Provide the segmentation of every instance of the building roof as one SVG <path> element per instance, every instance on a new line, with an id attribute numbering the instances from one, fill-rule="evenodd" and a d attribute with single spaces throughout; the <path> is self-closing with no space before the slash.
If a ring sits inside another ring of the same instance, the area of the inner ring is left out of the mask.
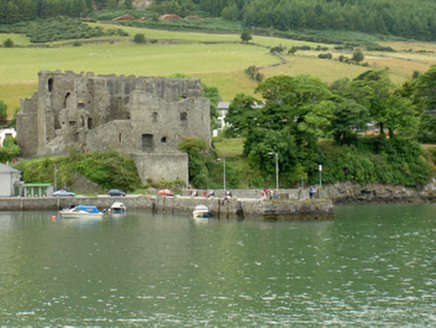
<path id="1" fill-rule="evenodd" d="M 0 174 L 3 173 L 20 173 L 22 172 L 18 170 L 10 167 L 4 164 L 0 164 Z"/>
<path id="2" fill-rule="evenodd" d="M 22 185 L 25 187 L 48 187 L 52 185 L 49 183 L 26 183 Z"/>

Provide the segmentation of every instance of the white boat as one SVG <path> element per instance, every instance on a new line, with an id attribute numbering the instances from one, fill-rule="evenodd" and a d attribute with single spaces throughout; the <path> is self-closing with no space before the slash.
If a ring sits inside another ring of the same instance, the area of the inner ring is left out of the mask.
<path id="1" fill-rule="evenodd" d="M 104 213 L 100 212 L 96 206 L 83 205 L 79 205 L 72 208 L 62 209 L 64 210 L 59 211 L 59 215 L 60 214 L 62 218 L 72 218 L 76 219 L 85 218 L 94 218 L 94 219 L 103 217 Z"/>
<path id="2" fill-rule="evenodd" d="M 209 218 L 212 216 L 207 206 L 203 205 L 197 205 L 194 210 L 193 213 L 193 217 L 196 218 L 200 219 L 203 218 Z"/>
<path id="3" fill-rule="evenodd" d="M 124 213 L 127 209 L 125 205 L 121 202 L 114 202 L 111 207 L 109 211 L 112 213 Z"/>

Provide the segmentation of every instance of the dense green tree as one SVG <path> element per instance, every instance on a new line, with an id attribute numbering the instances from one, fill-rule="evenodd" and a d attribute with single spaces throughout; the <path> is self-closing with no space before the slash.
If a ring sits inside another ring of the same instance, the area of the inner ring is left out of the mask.
<path id="1" fill-rule="evenodd" d="M 317 142 L 319 136 L 323 135 L 323 130 L 329 126 L 333 109 L 333 104 L 329 99 L 332 95 L 328 89 L 326 84 L 319 79 L 308 75 L 299 75 L 294 77 L 286 76 L 276 76 L 268 79 L 258 85 L 256 92 L 260 94 L 265 101 L 264 106 L 257 109 L 253 108 L 254 101 L 240 94 L 234 101 L 229 112 L 230 117 L 228 121 L 232 124 L 233 133 L 239 131 L 247 137 L 244 147 L 244 153 L 252 165 L 258 165 L 261 170 L 263 169 L 262 162 L 270 160 L 267 153 L 273 151 L 280 155 L 280 172 L 286 172 L 290 175 L 283 174 L 283 178 L 290 182 L 300 179 L 301 167 L 305 167 L 306 171 L 315 169 L 315 164 L 318 160 L 319 154 Z"/>
<path id="2" fill-rule="evenodd" d="M 260 114 L 260 108 L 256 105 L 260 102 L 253 97 L 243 94 L 237 94 L 231 103 L 225 118 L 225 120 L 229 125 L 229 126 L 226 132 L 231 137 L 247 136 L 250 131 L 257 125 L 257 118 Z"/>
<path id="3" fill-rule="evenodd" d="M 132 0 L 125 0 L 124 3 L 124 7 L 125 5 L 126 9 L 133 9 L 133 7 Z"/>
<path id="4" fill-rule="evenodd" d="M 221 14 L 222 17 L 227 20 L 233 21 L 237 21 L 239 18 L 239 10 L 235 3 L 233 2 L 224 8 Z"/>
<path id="5" fill-rule="evenodd" d="M 362 61 L 364 59 L 364 55 L 362 51 L 360 49 L 356 49 L 353 53 L 352 58 L 352 60 L 358 63 Z"/>
<path id="6" fill-rule="evenodd" d="M 362 106 L 352 99 L 347 99 L 337 104 L 334 110 L 330 130 L 337 145 L 351 145 L 357 143 L 357 132 L 365 130 L 365 125 L 369 119 L 369 113 L 366 107 Z"/>
<path id="7" fill-rule="evenodd" d="M 14 43 L 12 39 L 9 38 L 7 39 L 3 42 L 3 46 L 6 48 L 10 48 L 14 47 Z"/>
<path id="8" fill-rule="evenodd" d="M 18 1 L 16 0 L 12 1 L 12 0 L 7 3 L 6 10 L 6 22 L 12 24 L 10 23 L 14 23 L 18 22 L 23 19 L 23 16 L 20 9 Z"/>
<path id="9" fill-rule="evenodd" d="M 1 99 L 0 102 L 0 118 L 4 118 L 3 119 L 7 118 L 7 106 Z"/>
<path id="10" fill-rule="evenodd" d="M 146 42 L 146 40 L 145 35 L 141 33 L 138 33 L 134 35 L 133 41 L 138 44 L 142 44 Z"/>
<path id="11" fill-rule="evenodd" d="M 0 161 L 1 163 L 5 163 L 12 160 L 17 157 L 20 152 L 20 147 L 15 143 L 15 139 L 9 136 L 5 138 L 3 145 L 0 145 Z"/>
<path id="12" fill-rule="evenodd" d="M 251 40 L 252 40 L 252 37 L 249 31 L 248 30 L 244 30 L 241 34 L 240 39 L 241 37 L 241 41 L 247 43 Z"/>

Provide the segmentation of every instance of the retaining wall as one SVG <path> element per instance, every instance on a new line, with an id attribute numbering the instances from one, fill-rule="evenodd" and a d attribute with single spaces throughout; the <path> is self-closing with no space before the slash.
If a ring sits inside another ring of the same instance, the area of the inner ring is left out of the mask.
<path id="1" fill-rule="evenodd" d="M 193 197 L 172 197 L 150 196 L 124 197 L 115 197 L 101 196 L 99 197 L 71 197 L 60 198 L 54 197 L 32 198 L 15 197 L 7 198 L 0 198 L 0 211 L 58 210 L 77 205 L 95 205 L 101 210 L 106 210 L 116 201 L 120 201 L 124 203 L 128 209 L 135 210 L 142 210 L 154 213 L 158 213 L 178 215 L 191 215 L 196 205 L 205 204 L 212 213 L 213 217 L 220 218 L 255 219 L 277 220 L 310 219 L 330 219 L 334 217 L 332 200 L 326 199 L 302 200 L 273 200 L 261 201 L 249 199 L 239 199 L 235 198 L 227 200 L 220 197 L 215 198 Z"/>

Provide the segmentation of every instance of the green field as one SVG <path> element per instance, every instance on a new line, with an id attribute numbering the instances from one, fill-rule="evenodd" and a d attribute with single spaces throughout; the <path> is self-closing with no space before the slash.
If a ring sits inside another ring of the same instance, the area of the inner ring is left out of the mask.
<path id="1" fill-rule="evenodd" d="M 10 114 L 19 106 L 21 97 L 30 97 L 37 87 L 38 72 L 42 70 L 56 71 L 93 72 L 97 74 L 133 75 L 138 76 L 168 76 L 175 73 L 182 73 L 191 77 L 200 78 L 207 84 L 218 87 L 220 94 L 224 101 L 231 101 L 236 94 L 241 92 L 253 95 L 256 83 L 246 77 L 243 70 L 252 65 L 260 67 L 278 63 L 280 59 L 269 54 L 269 49 L 258 46 L 241 44 L 239 34 L 218 34 L 165 31 L 127 27 L 120 27 L 129 33 L 129 37 L 112 37 L 112 41 L 100 42 L 91 42 L 87 40 L 80 46 L 74 46 L 60 42 L 54 43 L 48 48 L 27 47 L 28 39 L 20 35 L 0 34 L 0 43 L 9 38 L 13 39 L 14 43 L 25 47 L 0 48 L 0 99 L 6 103 Z M 404 43 L 389 42 L 394 49 L 398 43 L 398 53 L 365 53 L 365 61 L 370 67 L 349 65 L 333 60 L 324 60 L 317 57 L 320 52 L 312 51 L 298 51 L 295 56 L 283 54 L 288 63 L 280 66 L 266 68 L 261 71 L 267 77 L 282 74 L 292 75 L 305 73 L 317 76 L 329 83 L 344 77 L 352 79 L 368 69 L 381 68 L 388 68 L 394 82 L 401 83 L 409 79 L 415 70 L 423 72 L 436 62 L 435 54 L 410 51 L 413 47 L 420 50 L 428 48 L 431 44 L 420 43 L 408 44 L 411 48 L 405 49 Z M 286 47 L 308 45 L 313 48 L 321 44 L 254 35 L 252 42 L 264 46 L 276 46 L 280 44 Z M 139 45 L 132 42 L 133 36 L 138 33 L 143 33 L 148 40 L 158 40 L 158 43 Z M 343 55 L 351 57 L 350 53 L 335 51 L 332 45 L 320 45 L 328 47 L 334 58 Z M 105 28 L 114 28 L 110 25 L 99 24 Z"/>

